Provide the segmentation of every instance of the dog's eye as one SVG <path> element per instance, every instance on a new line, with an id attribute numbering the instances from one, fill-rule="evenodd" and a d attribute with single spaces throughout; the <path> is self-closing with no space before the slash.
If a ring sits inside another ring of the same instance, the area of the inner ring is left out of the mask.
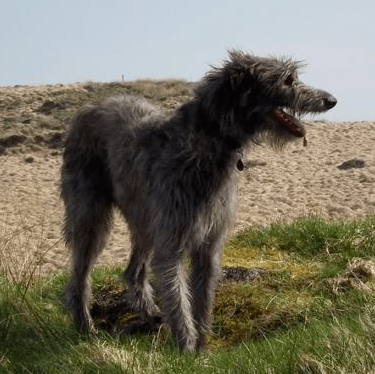
<path id="1" fill-rule="evenodd" d="M 292 85 L 294 80 L 291 74 L 290 73 L 286 79 L 285 78 L 284 84 L 288 86 L 291 86 Z"/>

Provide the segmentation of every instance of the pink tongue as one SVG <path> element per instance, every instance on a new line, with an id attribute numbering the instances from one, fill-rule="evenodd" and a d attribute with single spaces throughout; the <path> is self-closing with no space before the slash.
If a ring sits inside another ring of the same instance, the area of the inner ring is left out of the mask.
<path id="1" fill-rule="evenodd" d="M 304 135 L 303 131 L 299 125 L 295 120 L 293 117 L 279 109 L 277 110 L 273 110 L 271 114 L 271 118 L 281 124 L 287 128 L 289 132 L 298 137 L 303 137 Z"/>

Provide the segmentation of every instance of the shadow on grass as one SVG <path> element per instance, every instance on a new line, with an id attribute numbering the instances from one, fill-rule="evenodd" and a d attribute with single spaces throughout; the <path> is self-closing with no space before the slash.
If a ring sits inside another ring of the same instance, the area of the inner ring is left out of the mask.
<path id="1" fill-rule="evenodd" d="M 215 303 L 213 310 L 214 322 L 214 336 L 209 339 L 209 347 L 215 349 L 233 347 L 248 339 L 263 339 L 273 334 L 290 329 L 304 322 L 305 309 L 301 310 L 301 303 L 295 303 L 295 297 L 299 297 L 304 288 L 308 287 L 309 283 L 299 281 L 289 285 L 286 290 L 293 288 L 294 296 L 282 297 L 287 295 L 287 291 L 280 292 L 284 276 L 276 275 L 259 268 L 247 269 L 239 267 L 224 267 L 222 279 L 216 292 Z M 158 332 L 162 320 L 158 317 L 146 321 L 141 319 L 131 306 L 132 300 L 126 289 L 122 290 L 119 281 L 109 282 L 94 293 L 94 302 L 92 310 L 92 315 L 97 326 L 109 333 L 122 335 L 147 334 Z M 304 300 L 307 306 L 311 302 Z M 287 304 L 294 302 L 293 306 Z"/>
<path id="2" fill-rule="evenodd" d="M 87 335 L 80 335 L 74 328 L 71 320 L 62 303 L 62 289 L 67 279 L 66 275 L 57 277 L 46 283 L 39 283 L 32 286 L 25 292 L 20 285 L 10 284 L 4 275 L 0 275 L 0 373 L 61 373 L 84 372 L 117 373 L 124 373 L 123 365 L 110 357 L 106 361 L 99 353 L 95 356 L 96 351 L 100 351 L 102 347 L 99 339 L 93 339 Z"/>

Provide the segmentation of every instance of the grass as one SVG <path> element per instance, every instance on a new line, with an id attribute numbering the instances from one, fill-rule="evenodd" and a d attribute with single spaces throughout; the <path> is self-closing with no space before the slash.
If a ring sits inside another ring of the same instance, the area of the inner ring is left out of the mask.
<path id="1" fill-rule="evenodd" d="M 145 97 L 157 107 L 167 112 L 171 112 L 190 98 L 192 94 L 192 84 L 183 80 L 171 79 L 169 80 L 141 80 L 129 82 L 98 83 L 92 82 L 87 82 L 78 86 L 56 86 L 51 90 L 42 91 L 37 94 L 32 94 L 24 96 L 13 96 L 7 91 L 4 95 L 9 95 L 12 103 L 3 108 L 2 119 L 0 123 L 0 153 L 10 154 L 16 152 L 36 151 L 50 147 L 56 154 L 61 144 L 61 140 L 65 133 L 67 124 L 79 108 L 88 103 L 98 103 L 109 97 L 120 95 L 133 94 Z"/>
<path id="2" fill-rule="evenodd" d="M 52 274 L 48 279 L 40 279 L 38 258 L 28 249 L 30 230 L 36 230 L 42 245 L 45 235 L 43 228 L 33 227 L 21 219 L 18 227 L 13 233 L 5 235 L 0 231 L 0 253 L 2 260 L 0 278 L 0 373 L 257 373 L 333 373 L 375 373 L 375 293 L 373 277 L 351 271 L 356 261 L 375 260 L 375 218 L 351 222 L 327 222 L 317 218 L 302 218 L 290 224 L 279 223 L 264 229 L 249 229 L 231 239 L 227 244 L 222 265 L 231 266 L 256 267 L 266 269 L 266 273 L 253 282 L 221 283 L 218 288 L 213 311 L 214 336 L 208 339 L 208 353 L 180 355 L 166 329 L 162 328 L 157 333 L 132 336 L 113 336 L 101 330 L 97 339 L 79 335 L 63 305 L 63 290 L 67 282 L 67 273 Z M 137 94 L 145 97 L 163 110 L 170 111 L 188 99 L 192 92 L 191 85 L 183 81 L 142 81 L 102 84 L 88 82 L 80 89 L 61 87 L 44 96 L 35 98 L 32 114 L 23 114 L 24 99 L 18 98 L 4 115 L 1 145 L 10 149 L 20 143 L 30 146 L 32 150 L 39 145 L 55 148 L 66 129 L 66 123 L 77 109 L 87 102 L 96 103 L 110 96 L 126 94 Z M 123 268 L 97 268 L 92 274 L 94 297 L 118 294 L 124 285 L 118 280 Z M 24 249 L 24 256 L 14 257 L 13 245 Z M 132 316 L 124 316 L 119 323 L 125 323 Z M 40 244 L 41 256 L 47 254 Z"/>
<path id="3" fill-rule="evenodd" d="M 366 287 L 356 287 L 354 282 L 341 289 L 333 289 L 329 280 L 347 277 L 348 267 L 358 259 L 371 260 L 375 259 L 374 231 L 375 219 L 329 223 L 317 218 L 302 218 L 290 224 L 280 223 L 264 229 L 250 229 L 232 238 L 226 248 L 222 264 L 263 268 L 267 270 L 266 274 L 251 282 L 226 282 L 219 285 L 213 310 L 215 335 L 209 338 L 209 349 L 207 353 L 180 355 L 166 329 L 161 328 L 159 332 L 128 337 L 110 335 L 102 331 L 96 340 L 77 333 L 62 303 L 62 294 L 68 276 L 63 273 L 53 275 L 48 279 L 33 281 L 30 276 L 17 280 L 11 279 L 4 274 L 0 275 L 0 373 L 260 373 L 370 373 L 375 371 L 375 290 L 372 277 L 361 278 Z M 122 268 L 100 268 L 93 271 L 94 296 L 106 291 L 116 295 L 121 285 L 118 279 Z"/>
<path id="4" fill-rule="evenodd" d="M 327 222 L 318 218 L 311 217 L 297 220 L 292 224 L 281 223 L 273 225 L 265 229 L 249 229 L 232 239 L 228 244 L 228 249 L 224 255 L 224 263 L 229 264 L 241 264 L 245 266 L 255 266 L 255 263 L 262 263 L 264 255 L 267 263 L 262 266 L 272 269 L 293 267 L 294 273 L 305 272 L 313 274 L 317 271 L 323 270 L 322 274 L 326 276 L 329 272 L 332 276 L 345 269 L 349 261 L 356 257 L 367 258 L 375 255 L 375 218 L 350 222 Z M 249 250 L 253 252 L 253 256 L 249 256 Z"/>
<path id="5" fill-rule="evenodd" d="M 51 117 L 65 128 L 65 123 L 70 120 L 78 108 L 87 103 L 98 103 L 109 97 L 120 95 L 131 94 L 142 96 L 164 110 L 173 110 L 179 105 L 187 101 L 192 93 L 191 87 L 186 81 L 180 80 L 150 80 L 141 80 L 130 82 L 99 83 L 87 82 L 83 85 L 84 90 L 65 89 L 59 90 L 50 96 L 48 101 L 57 109 L 50 112 Z"/>

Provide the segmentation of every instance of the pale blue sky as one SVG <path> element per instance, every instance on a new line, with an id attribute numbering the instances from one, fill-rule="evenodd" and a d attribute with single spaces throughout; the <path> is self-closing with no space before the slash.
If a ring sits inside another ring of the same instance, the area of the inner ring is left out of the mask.
<path id="1" fill-rule="evenodd" d="M 375 1 L 367 0 L 154 0 L 0 0 L 0 86 L 49 84 L 82 82 L 89 80 L 107 82 L 121 79 L 123 73 L 125 80 L 148 78 L 180 78 L 195 81 L 202 77 L 211 64 L 218 65 L 226 56 L 227 48 L 240 48 L 262 56 L 273 55 L 286 55 L 308 62 L 301 79 L 312 85 L 328 90 L 338 98 L 338 105 L 334 109 L 318 118 L 337 121 L 368 120 L 375 121 Z"/>

